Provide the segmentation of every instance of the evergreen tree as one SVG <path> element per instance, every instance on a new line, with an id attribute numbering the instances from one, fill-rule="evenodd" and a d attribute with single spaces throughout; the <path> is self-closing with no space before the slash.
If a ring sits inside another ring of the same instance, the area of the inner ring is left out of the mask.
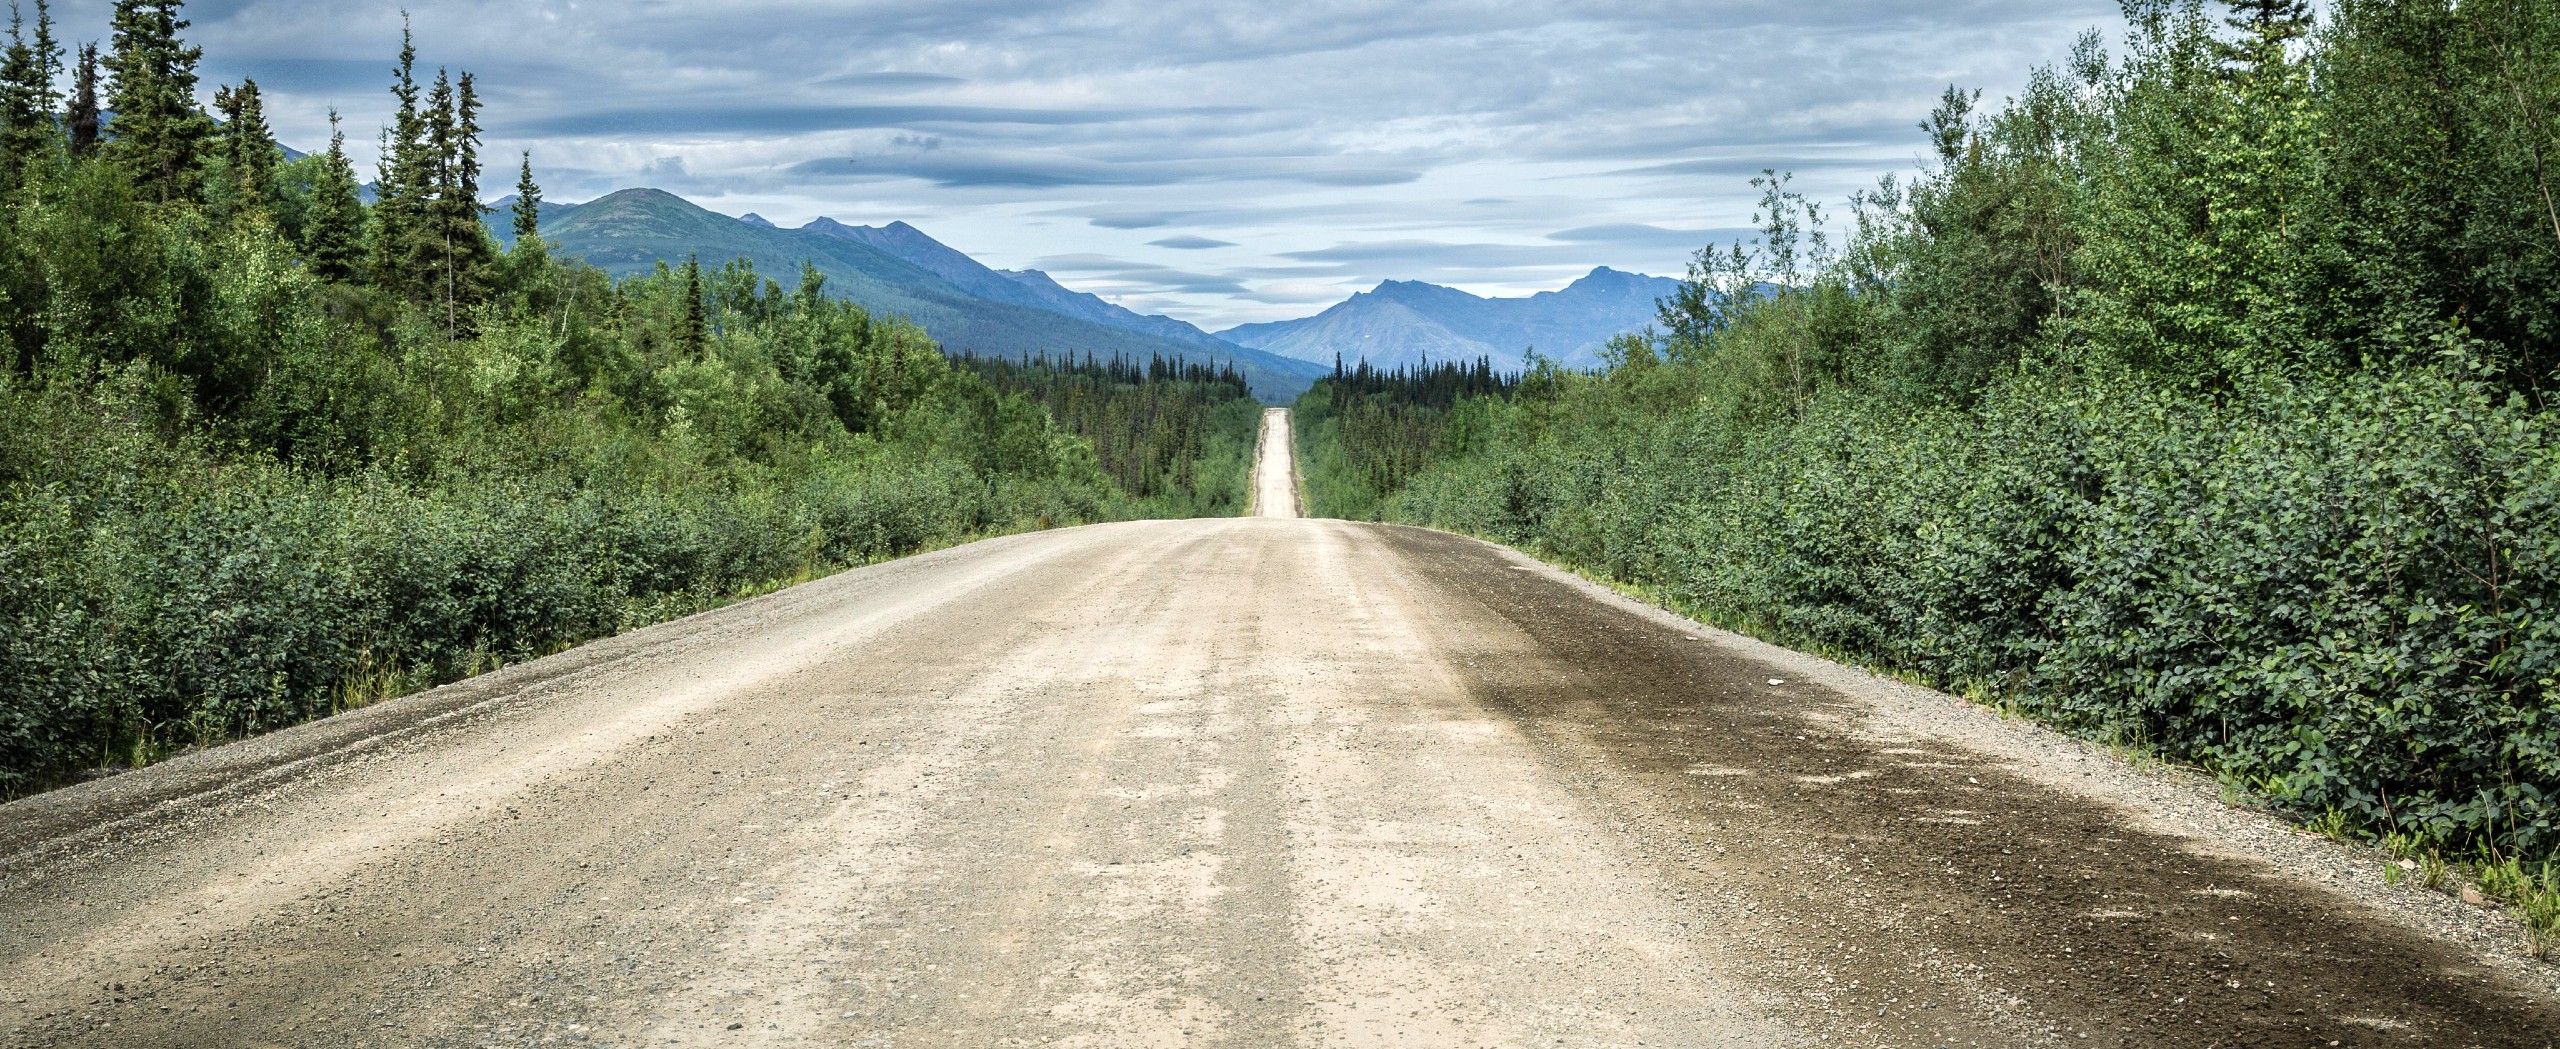
<path id="1" fill-rule="evenodd" d="M 415 267 L 432 282 L 428 299 L 442 308 L 449 333 L 460 334 L 465 312 L 484 297 L 494 257 L 484 223 L 484 208 L 479 199 L 478 102 L 472 76 L 464 72 L 458 82 L 441 69 L 422 116 L 425 131 L 427 188 Z"/>
<path id="2" fill-rule="evenodd" d="M 2312 16 L 2309 0 L 2223 0 L 2232 11 L 2224 22 L 2243 34 L 2241 40 L 2219 43 L 2218 50 L 2227 68 L 2236 72 L 2263 68 L 2286 63 L 2286 44 L 2309 34 Z"/>
<path id="3" fill-rule="evenodd" d="M 371 211 L 371 257 L 374 285 L 417 301 L 421 284 L 416 267 L 422 254 L 418 241 L 425 218 L 425 205 L 431 186 L 426 121 L 419 108 L 418 90 L 414 76 L 416 52 L 412 33 L 404 17 L 403 42 L 391 91 L 398 103 L 393 123 L 382 130 L 377 167 L 377 200 Z"/>
<path id="4" fill-rule="evenodd" d="M 197 193 L 196 170 L 202 160 L 204 143 L 213 133 L 212 121 L 198 106 L 195 94 L 201 49 L 185 45 L 178 34 L 191 24 L 177 16 L 184 0 L 116 0 L 111 22 L 112 46 L 104 64 L 113 77 L 107 104 L 114 115 L 109 153 L 127 165 L 144 194 L 166 202 L 194 199 Z"/>
<path id="5" fill-rule="evenodd" d="M 482 129 L 478 117 L 481 108 L 473 74 L 465 70 L 458 77 L 449 153 L 445 165 L 448 180 L 439 188 L 440 214 L 449 274 L 448 300 L 467 306 L 484 300 L 497 257 L 485 222 L 489 211 L 481 201 L 480 177 L 483 169 L 478 154 Z"/>
<path id="6" fill-rule="evenodd" d="M 709 338 L 707 313 L 704 305 L 701 272 L 698 255 L 688 257 L 684 270 L 686 296 L 684 325 L 680 334 L 682 348 L 687 359 L 699 359 L 707 355 Z"/>
<path id="7" fill-rule="evenodd" d="M 81 46 L 74 86 L 64 117 L 68 133 L 70 150 L 74 156 L 85 156 L 95 149 L 99 136 L 101 117 L 98 98 L 99 62 L 98 47 L 93 43 Z"/>
<path id="8" fill-rule="evenodd" d="M 6 160 L 12 180 L 18 167 L 50 146 L 57 132 L 54 116 L 60 100 L 53 84 L 61 63 L 52 34 L 49 3 L 38 0 L 35 38 L 28 39 L 20 6 L 12 2 L 8 44 L 0 53 L 0 157 Z"/>
<path id="9" fill-rule="evenodd" d="M 305 225 L 303 246 L 307 269 L 322 279 L 341 282 L 354 281 L 363 262 L 363 231 L 366 217 L 351 164 L 344 151 L 344 134 L 338 130 L 339 115 L 332 109 L 330 116 L 332 136 L 320 176 L 313 189 L 312 212 Z"/>
<path id="10" fill-rule="evenodd" d="M 2234 13 L 2227 21 L 2234 27 L 2250 33 L 2277 35 L 2288 39 L 2304 35 L 2312 18 L 2310 0 L 2225 0 Z"/>
<path id="11" fill-rule="evenodd" d="M 50 0 L 35 0 L 37 19 L 33 46 L 42 67 L 37 101 L 48 112 L 57 111 L 63 101 L 57 86 L 65 70 L 64 49 L 54 33 L 54 27 L 50 12 Z"/>
<path id="12" fill-rule="evenodd" d="M 513 207 L 513 231 L 519 243 L 539 237 L 539 209 L 541 201 L 541 191 L 534 179 L 530 164 L 530 154 L 527 150 L 522 157 L 519 180 L 516 190 L 516 200 Z"/>
<path id="13" fill-rule="evenodd" d="M 281 160 L 281 150 L 263 116 L 262 100 L 255 81 L 245 79 L 239 88 L 217 88 L 216 107 L 223 117 L 222 144 L 234 206 L 242 210 L 263 209 L 267 206 L 269 189 Z"/>

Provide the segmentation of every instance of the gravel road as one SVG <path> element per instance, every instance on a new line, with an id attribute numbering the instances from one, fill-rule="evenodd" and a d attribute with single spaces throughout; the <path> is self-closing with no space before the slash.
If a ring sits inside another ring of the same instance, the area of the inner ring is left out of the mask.
<path id="1" fill-rule="evenodd" d="M 1295 518 L 1300 516 L 1289 409 L 1271 408 L 1266 410 L 1260 439 L 1254 476 L 1253 515 L 1266 518 Z"/>
<path id="2" fill-rule="evenodd" d="M 2259 825 L 2224 826 L 2192 785 L 2131 772 L 1955 703 L 1639 610 L 1496 547 L 1440 533 L 1324 521 L 1255 518 L 1097 526 L 997 539 L 838 576 L 419 696 L 0 808 L 0 1044 L 111 1046 L 2089 1046 L 2551 1046 L 2560 1021 L 2548 968 L 2524 962 L 2488 912 L 2362 887 L 2354 854 Z"/>

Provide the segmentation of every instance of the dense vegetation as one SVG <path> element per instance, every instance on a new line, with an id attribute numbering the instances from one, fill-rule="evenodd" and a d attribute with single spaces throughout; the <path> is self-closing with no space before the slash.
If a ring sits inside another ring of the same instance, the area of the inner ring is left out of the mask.
<path id="1" fill-rule="evenodd" d="M 1324 425 L 1358 396 L 1328 383 L 1299 403 L 1318 460 L 1393 459 L 1421 447 L 1430 462 L 1388 470 L 1378 515 L 1486 533 L 1639 587 L 1718 623 L 1910 672 L 2093 735 L 2196 763 L 2348 832 L 2537 861 L 2560 850 L 2560 420 L 2550 404 L 2560 362 L 2560 9 L 2538 0 L 2342 0 L 2318 26 L 2298 1 L 2251 0 L 2226 13 L 2166 0 L 2135 0 L 2118 54 L 2093 37 L 2001 108 L 1952 89 L 1925 125 L 1935 163 L 1853 199 L 1837 242 L 1821 209 L 1767 175 L 1758 241 L 1700 255 L 1652 335 L 1620 343 L 1599 375 L 1535 370 L 1516 391 L 1457 404 L 1434 436 Z"/>
<path id="2" fill-rule="evenodd" d="M 947 360 L 918 328 L 835 300 L 814 270 L 777 283 L 744 264 L 665 266 L 625 282 L 545 249 L 530 161 L 520 164 L 514 244 L 502 251 L 484 233 L 476 83 L 468 73 L 420 84 L 412 51 L 400 56 L 376 204 L 365 204 L 342 146 L 289 163 L 265 127 L 254 82 L 219 89 L 219 124 L 196 106 L 195 62 L 175 0 L 118 0 L 108 49 L 84 48 L 68 71 L 45 4 L 0 54 L 0 797 L 40 788 L 91 767 L 142 763 L 172 749 L 276 727 L 831 570 L 991 531 L 1229 504 L 1234 496 L 1185 488 L 1200 466 L 1157 472 L 1135 494 L 1114 485 L 1087 442 L 1055 424 L 1039 402 Z M 1169 441 L 1220 463 L 1215 435 Z M 1161 436 L 1125 419 L 1113 438 L 1143 445 Z M 1202 404 L 1195 375 L 1172 398 Z"/>
<path id="3" fill-rule="evenodd" d="M 1044 409 L 1059 426 L 1090 444 L 1103 472 L 1124 492 L 1148 503 L 1155 515 L 1173 517 L 1235 516 L 1245 510 L 1262 407 L 1250 394 L 1246 377 L 1231 365 L 1212 366 L 1155 356 L 1143 365 L 1124 359 L 984 358 L 964 353 L 960 362 L 1000 392 L 1019 395 Z"/>
<path id="4" fill-rule="evenodd" d="M 1496 372 L 1488 358 L 1470 365 L 1448 362 L 1380 370 L 1363 361 L 1348 367 L 1337 359 L 1333 373 L 1297 402 L 1293 414 L 1298 469 L 1311 517 L 1377 519 L 1385 499 L 1443 456 L 1464 453 L 1475 426 L 1452 419 L 1451 412 L 1469 405 L 1471 420 L 1482 416 L 1486 399 L 1502 396 L 1512 388 L 1511 377 Z"/>

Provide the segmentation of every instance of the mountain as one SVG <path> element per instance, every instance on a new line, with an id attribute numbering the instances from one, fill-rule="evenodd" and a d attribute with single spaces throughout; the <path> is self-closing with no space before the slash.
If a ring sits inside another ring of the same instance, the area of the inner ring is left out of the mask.
<path id="1" fill-rule="evenodd" d="M 802 230 L 864 244 L 931 271 L 975 297 L 1051 311 L 1115 328 L 1193 344 L 1212 351 L 1233 352 L 1234 344 L 1221 340 L 1188 323 L 1161 316 L 1141 315 L 1088 293 L 1078 293 L 1062 286 L 1039 270 L 999 271 L 990 268 L 899 220 L 882 227 L 850 226 L 822 217 L 804 226 Z"/>
<path id="2" fill-rule="evenodd" d="M 635 275 L 694 256 L 713 266 L 744 257 L 761 273 L 787 285 L 795 284 L 804 260 L 826 276 L 829 293 L 918 323 L 948 351 L 1000 356 L 1031 354 L 1145 358 L 1158 355 L 1200 362 L 1234 362 L 1260 398 L 1281 403 L 1307 388 L 1325 369 L 1303 361 L 1226 343 L 1167 318 L 1145 318 L 1059 287 L 1047 294 L 982 265 L 904 223 L 860 228 L 823 219 L 796 230 L 720 215 L 662 190 L 628 188 L 579 206 L 543 206 L 543 237 L 552 248 L 619 276 Z M 501 207 L 489 218 L 493 229 L 509 224 Z"/>
<path id="3" fill-rule="evenodd" d="M 502 247 L 512 247 L 514 241 L 513 226 L 513 211 L 518 198 L 516 194 L 509 194 L 484 206 L 484 223 Z M 542 199 L 537 206 L 539 222 L 545 230 L 579 205 Z"/>
<path id="4" fill-rule="evenodd" d="M 1241 326 L 1217 333 L 1228 342 L 1330 367 L 1336 358 L 1392 368 L 1429 360 L 1491 358 L 1497 369 L 1522 369 L 1529 348 L 1570 368 L 1598 365 L 1600 351 L 1611 336 L 1644 328 L 1655 321 L 1656 301 L 1673 293 L 1679 281 L 1599 267 L 1563 289 L 1519 298 L 1484 298 L 1459 290 L 1417 281 L 1388 281 L 1309 318 Z"/>

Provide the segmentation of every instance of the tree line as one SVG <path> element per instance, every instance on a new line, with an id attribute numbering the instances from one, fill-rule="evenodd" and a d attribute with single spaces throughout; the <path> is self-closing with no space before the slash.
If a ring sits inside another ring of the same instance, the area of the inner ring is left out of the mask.
<path id="1" fill-rule="evenodd" d="M 1383 501 L 1446 455 L 1461 453 L 1474 427 L 1451 416 L 1465 404 L 1509 396 L 1518 377 L 1496 371 L 1487 357 L 1470 364 L 1446 361 L 1379 370 L 1363 360 L 1347 366 L 1338 356 L 1332 373 L 1320 380 L 1292 409 L 1300 475 L 1313 517 L 1371 519 L 1380 515 Z"/>
<path id="2" fill-rule="evenodd" d="M 2193 764 L 2341 834 L 2482 858 L 2482 870 L 2533 871 L 2560 850 L 2560 633 L 2547 611 L 2560 603 L 2560 421 L 2551 402 L 2560 374 L 2560 7 L 2543 0 L 2341 0 L 2319 19 L 2299 0 L 2132 0 L 2121 41 L 2090 35 L 2001 105 L 1951 87 L 1919 127 L 1930 160 L 1829 209 L 1764 173 L 1756 239 L 1700 252 L 1651 333 L 1619 341 L 1595 375 L 1536 369 L 1512 390 L 1462 399 L 1433 437 L 1333 428 L 1342 461 L 1425 450 L 1421 466 L 1388 476 L 1374 515 L 1486 533 L 1646 588 L 1703 619 L 1889 667 L 2080 732 Z M 1338 413 L 1347 392 L 1329 381 L 1298 404 L 1302 418 Z M 2542 932 L 2560 937 L 2560 895 L 2550 895 Z"/>
<path id="3" fill-rule="evenodd" d="M 1141 500 L 1155 500 L 1165 516 L 1233 516 L 1245 507 L 1260 412 L 1243 375 L 1230 364 L 1206 364 L 1153 356 L 1143 364 L 1130 359 L 1051 358 L 1042 353 L 1013 358 L 962 355 L 960 360 L 995 389 L 1020 396 L 1044 408 L 1057 425 L 1091 445 L 1103 473 L 1122 491 Z"/>
<path id="4" fill-rule="evenodd" d="M 208 113 L 179 0 L 117 0 L 102 45 L 66 46 L 45 2 L 13 21 L 0 61 L 0 798 L 365 703 L 836 569 L 996 531 L 1194 509 L 1204 497 L 1161 475 L 1133 495 L 1035 398 L 954 363 L 916 326 L 835 298 L 818 272 L 764 275 L 743 261 L 674 260 L 621 282 L 545 246 L 531 156 L 518 157 L 514 244 L 502 252 L 484 226 L 481 85 L 470 72 L 426 72 L 406 32 L 394 62 L 370 204 L 335 125 L 326 151 L 290 158 L 274 138 L 257 83 L 213 85 Z"/>

